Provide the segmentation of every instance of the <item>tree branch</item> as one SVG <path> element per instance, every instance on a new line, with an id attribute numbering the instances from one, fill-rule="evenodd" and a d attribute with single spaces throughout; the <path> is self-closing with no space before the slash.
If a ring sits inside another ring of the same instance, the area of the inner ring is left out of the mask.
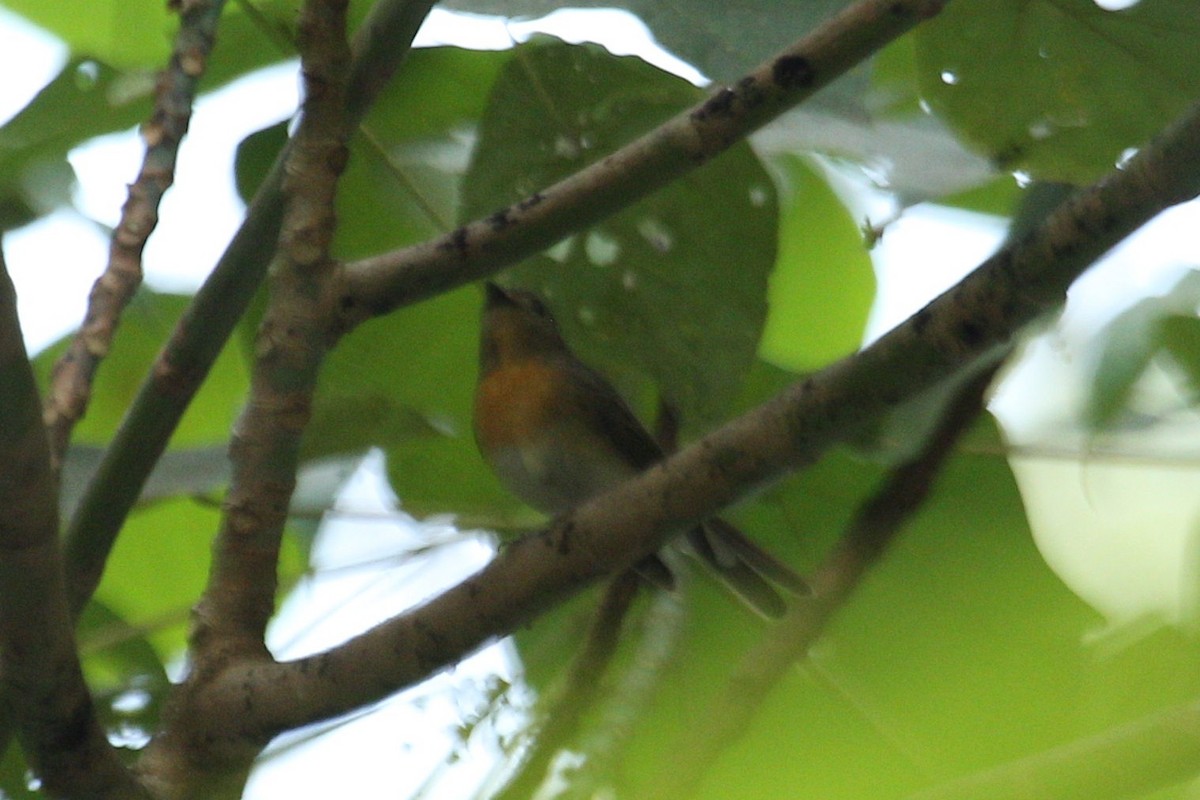
<path id="1" fill-rule="evenodd" d="M 838 544 L 811 578 L 815 590 L 811 602 L 797 603 L 779 624 L 745 656 L 722 692 L 703 709 L 696 708 L 696 723 L 672 751 L 679 756 L 671 770 L 661 771 L 646 795 L 661 800 L 690 797 L 721 754 L 738 740 L 754 718 L 771 691 L 796 662 L 802 660 L 869 569 L 925 501 L 945 460 L 983 407 L 985 395 L 1001 363 L 999 359 L 958 390 L 920 452 L 890 472 L 884 482 L 860 508 Z"/>
<path id="2" fill-rule="evenodd" d="M 7 704 L 16 721 L 18 734 L 30 763 L 49 795 L 76 797 L 139 797 L 139 789 L 118 759 L 96 717 L 77 656 L 57 537 L 57 489 L 33 374 L 25 349 L 16 310 L 16 294 L 0 253 L 0 414 L 6 423 L 0 443 L 0 508 L 4 509 L 0 524 L 0 674 Z"/>
<path id="3" fill-rule="evenodd" d="M 66 552 L 72 607 L 77 613 L 95 591 L 117 534 L 184 413 L 262 281 L 279 235 L 282 204 L 281 185 L 285 152 L 281 154 L 249 206 L 246 218 L 157 358 L 78 505 L 68 527 Z M 384 83 L 407 55 L 413 38 L 434 0 L 379 0 L 356 35 L 353 64 L 350 69 L 353 82 L 347 91 L 347 127 L 358 125 Z"/>
<path id="4" fill-rule="evenodd" d="M 939 13 L 946 0 L 860 0 L 729 88 L 718 89 L 707 100 L 585 169 L 492 215 L 463 226 L 445 236 L 404 249 L 347 264 L 344 269 L 344 325 L 349 328 L 365 320 L 491 274 L 552 245 L 566 235 L 606 217 L 702 165 L 809 96 L 919 22 Z"/>
<path id="5" fill-rule="evenodd" d="M 44 416 L 50 439 L 52 465 L 59 470 L 74 426 L 85 414 L 96 370 L 110 348 L 122 312 L 142 282 L 142 252 L 158 221 L 158 208 L 164 194 L 173 182 L 178 148 L 188 128 L 197 87 L 213 45 L 224 0 L 190 0 L 181 10 L 181 23 L 168 66 L 158 77 L 155 108 L 141 132 L 146 148 L 141 170 L 129 190 L 119 222 L 111 237 L 108 265 L 92 287 L 87 311 L 82 326 L 54 368 Z"/>
<path id="6" fill-rule="evenodd" d="M 264 632 L 274 608 L 278 554 L 299 459 L 300 439 L 309 417 L 320 364 L 333 341 L 328 332 L 333 313 L 329 286 L 333 266 L 329 253 L 335 226 L 334 202 L 338 180 L 347 163 L 346 82 L 350 58 L 345 33 L 347 0 L 307 0 L 300 15 L 298 33 L 305 92 L 301 121 L 289 152 L 284 173 L 285 210 L 268 307 L 258 334 L 250 397 L 235 429 L 230 451 L 233 473 L 216 542 L 209 584 L 195 614 L 192 659 L 201 664 L 216 654 L 245 653 L 265 655 Z"/>
<path id="7" fill-rule="evenodd" d="M 813 462 L 829 447 L 926 390 L 967 370 L 981 359 L 999 357 L 1022 325 L 1060 306 L 1069 284 L 1096 258 L 1165 207 L 1200 193 L 1200 108 L 1199 104 L 1105 180 L 1074 195 L 1028 234 L 1004 246 L 965 279 L 868 348 L 813 375 L 619 487 L 575 509 L 545 531 L 509 546 L 480 572 L 417 609 L 387 621 L 329 651 L 285 664 L 245 664 L 226 672 L 208 693 L 213 716 L 197 725 L 254 739 L 346 712 L 415 683 L 512 630 L 598 577 L 625 569 L 672 537 L 756 488 Z M 239 705 L 247 685 L 258 691 L 253 714 Z"/>

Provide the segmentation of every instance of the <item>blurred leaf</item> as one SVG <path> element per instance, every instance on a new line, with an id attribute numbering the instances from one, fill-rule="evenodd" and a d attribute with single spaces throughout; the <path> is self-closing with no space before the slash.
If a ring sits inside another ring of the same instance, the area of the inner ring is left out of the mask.
<path id="1" fill-rule="evenodd" d="M 770 279 L 769 310 L 760 351 L 762 357 L 798 372 L 813 370 L 858 349 L 874 297 L 875 281 L 872 263 L 865 249 L 860 230 L 827 184 L 797 157 L 780 157 L 772 163 L 783 175 L 779 183 L 786 187 L 781 218 L 778 263 Z"/>
<path id="2" fill-rule="evenodd" d="M 69 201 L 74 175 L 66 159 L 68 151 L 94 136 L 134 127 L 149 114 L 154 89 L 152 77 L 144 75 L 125 75 L 95 60 L 75 59 L 66 65 L 54 80 L 45 86 L 24 109 L 0 128 L 0 229 L 14 227 Z"/>
<path id="3" fill-rule="evenodd" d="M 1194 316 L 1169 315 L 1162 322 L 1162 334 L 1166 349 L 1178 366 L 1182 369 L 1188 380 L 1193 403 L 1200 399 L 1200 319 Z"/>
<path id="4" fill-rule="evenodd" d="M 119 746 L 139 747 L 147 741 L 159 723 L 163 703 L 171 686 L 162 658 L 145 636 L 146 632 L 128 624 L 101 603 L 93 602 L 86 607 L 78 623 L 78 636 L 85 674 L 94 698 L 101 722 L 109 732 L 110 740 Z"/>
<path id="5" fill-rule="evenodd" d="M 1127 406 L 1134 388 L 1153 358 L 1165 348 L 1184 369 L 1186 374 L 1195 375 L 1195 360 L 1189 356 L 1189 349 L 1195 346 L 1194 314 L 1200 303 L 1200 272 L 1188 272 L 1166 295 L 1146 298 L 1133 305 L 1106 325 L 1096 337 L 1096 358 L 1091 377 L 1091 389 L 1083 421 L 1092 430 L 1102 429 L 1112 424 Z"/>
<path id="6" fill-rule="evenodd" d="M 1021 187 L 1010 175 L 997 176 L 988 182 L 955 194 L 939 198 L 938 204 L 1001 217 L 1010 216 L 1017 205 L 1022 191 Z"/>
<path id="7" fill-rule="evenodd" d="M 903 206 L 967 191 L 994 180 L 996 171 L 987 161 L 966 149 L 943 123 L 927 114 L 880 116 L 865 108 L 852 112 L 828 108 L 817 102 L 810 102 L 788 112 L 751 137 L 757 150 L 766 157 L 818 152 L 854 163 L 879 187 L 895 194 Z"/>
<path id="8" fill-rule="evenodd" d="M 1107 11 L 1091 0 L 970 0 L 949 4 L 943 13 L 917 30 L 917 54 L 924 96 L 929 105 L 1004 169 L 1024 171 L 1039 179 L 1085 183 L 1110 170 L 1128 148 L 1137 148 L 1200 93 L 1200 76 L 1194 68 L 1193 45 L 1200 33 L 1200 19 L 1192 0 L 1143 0 L 1122 11 Z"/>
<path id="9" fill-rule="evenodd" d="M 1083 669 L 1090 659 L 1079 638 L 1098 619 L 1050 573 L 1031 541 L 1019 496 L 1006 464 L 999 457 L 960 455 L 950 461 L 927 505 L 841 611 L 805 667 L 794 670 L 772 694 L 743 740 L 721 756 L 697 797 L 729 797 L 734 790 L 739 800 L 800 796 L 829 798 L 900 797 L 929 781 L 929 775 L 955 774 L 1054 744 L 1085 729 L 1076 712 Z M 768 631 L 727 616 L 697 596 L 686 649 L 649 711 L 638 720 L 636 747 L 624 762 L 635 787 L 653 778 L 681 732 L 705 723 L 706 698 L 723 684 L 747 647 Z M 796 536 L 821 552 L 838 536 L 851 512 L 868 496 L 881 474 L 878 467 L 834 451 L 811 469 L 770 489 L 781 497 Z M 989 419 L 979 425 L 993 443 L 1000 441 Z"/>
<path id="10" fill-rule="evenodd" d="M 105 573 L 95 597 L 129 624 L 141 629 L 163 659 L 175 658 L 182 652 L 190 609 L 199 598 L 207 577 L 212 538 L 220 521 L 217 507 L 203 506 L 189 499 L 175 499 L 161 502 L 134 512 L 126 523 L 107 563 Z"/>
<path id="11" fill-rule="evenodd" d="M 130 406 L 150 366 L 179 318 L 190 301 L 190 297 L 157 293 L 143 288 L 125 310 L 111 351 L 100 366 L 86 416 L 75 429 L 74 441 L 85 444 L 106 444 L 111 437 Z M 245 365 L 237 351 L 225 348 L 183 418 L 171 441 L 173 447 L 211 444 L 226 441 L 249 388 Z M 66 347 L 69 339 L 65 338 L 40 353 L 33 361 L 42 386 L 47 385 L 52 367 Z"/>
<path id="12" fill-rule="evenodd" d="M 49 3 L 38 0 L 5 0 L 5 6 L 63 39 L 74 53 L 97 58 L 121 67 L 158 67 L 164 62 L 169 51 L 176 18 L 161 0 L 65 0 Z"/>
<path id="13" fill-rule="evenodd" d="M 510 270 L 511 282 L 537 290 L 554 310 L 566 336 L 585 359 L 614 374 L 631 364 L 654 378 L 663 395 L 692 423 L 711 421 L 729 399 L 754 358 L 766 312 L 766 282 L 775 258 L 777 212 L 772 181 L 744 144 L 675 184 L 569 239 L 546 255 Z M 522 46 L 497 79 L 463 191 L 465 218 L 481 217 L 575 171 L 624 144 L 697 100 L 696 88 L 637 59 L 612 57 L 603 49 L 543 41 Z"/>

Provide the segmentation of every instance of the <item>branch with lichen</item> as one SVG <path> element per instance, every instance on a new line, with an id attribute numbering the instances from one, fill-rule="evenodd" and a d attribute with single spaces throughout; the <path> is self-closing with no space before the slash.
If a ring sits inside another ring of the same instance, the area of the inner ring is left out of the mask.
<path id="1" fill-rule="evenodd" d="M 92 383 L 101 362 L 109 350 L 122 313 L 142 282 L 142 252 L 157 224 L 159 204 L 174 180 L 178 148 L 187 131 L 200 78 L 204 74 L 225 0 L 190 0 L 186 4 L 172 3 L 182 18 L 168 65 L 157 78 L 155 106 L 150 118 L 141 128 L 146 150 L 138 176 L 131 185 L 117 225 L 112 234 L 107 266 L 91 289 L 83 323 L 54 368 L 44 412 L 54 467 L 60 469 L 74 425 L 84 416 L 90 398 Z"/>

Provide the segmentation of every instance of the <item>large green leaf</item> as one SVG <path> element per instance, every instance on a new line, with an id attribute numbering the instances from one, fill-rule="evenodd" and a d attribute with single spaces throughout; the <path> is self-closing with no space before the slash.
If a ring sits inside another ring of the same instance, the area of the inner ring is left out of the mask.
<path id="1" fill-rule="evenodd" d="M 165 62 L 175 26 L 175 16 L 169 12 L 167 5 L 159 0 L 68 0 L 48 3 L 37 0 L 4 0 L 5 6 L 63 39 L 74 53 L 94 57 L 122 67 L 157 67 Z"/>
<path id="2" fill-rule="evenodd" d="M 448 0 L 444 5 L 459 10 L 513 17 L 539 17 L 564 8 L 617 8 L 629 11 L 645 23 L 659 43 L 715 81 L 731 82 L 816 26 L 847 4 L 849 0 L 812 0 L 802 3 L 784 3 L 759 0 L 735 0 L 722 4 L 718 14 L 707 0 L 676 0 L 667 4 L 651 0 Z"/>
<path id="3" fill-rule="evenodd" d="M 830 188 L 797 157 L 780 157 L 772 163 L 783 174 L 780 183 L 787 188 L 781 214 L 779 260 L 770 280 L 769 311 L 760 351 L 762 357 L 798 372 L 815 369 L 858 349 L 874 297 L 875 279 L 872 263 L 865 249 L 861 232 Z"/>
<path id="4" fill-rule="evenodd" d="M 711 421 L 736 392 L 739 380 L 752 363 L 766 314 L 766 281 L 775 259 L 777 214 L 772 181 L 748 148 L 740 145 L 700 170 L 563 242 L 548 255 L 531 260 L 509 272 L 512 282 L 538 290 L 556 312 L 565 335 L 588 359 L 615 373 L 631 364 L 653 378 L 664 398 L 681 409 L 685 421 Z M 698 99 L 696 88 L 637 59 L 613 57 L 601 48 L 542 41 L 523 45 L 498 77 L 463 190 L 465 218 L 481 217 L 575 171 L 624 144 Z"/>
<path id="5" fill-rule="evenodd" d="M 925 100 L 1003 168 L 1025 171 L 1037 178 L 1082 183 L 1110 170 L 1128 148 L 1136 148 L 1200 94 L 1200 75 L 1194 67 L 1194 43 L 1200 35 L 1200 18 L 1193 0 L 1143 0 L 1122 11 L 1107 11 L 1091 0 L 965 0 L 949 4 L 940 16 L 917 29 L 918 60 Z"/>

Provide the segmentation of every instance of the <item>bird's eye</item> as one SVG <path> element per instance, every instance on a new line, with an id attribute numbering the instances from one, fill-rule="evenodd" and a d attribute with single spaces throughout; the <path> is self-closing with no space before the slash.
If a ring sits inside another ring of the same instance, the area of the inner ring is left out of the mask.
<path id="1" fill-rule="evenodd" d="M 532 294 L 527 294 L 523 299 L 528 310 L 544 318 L 551 318 L 550 311 L 541 300 Z"/>

